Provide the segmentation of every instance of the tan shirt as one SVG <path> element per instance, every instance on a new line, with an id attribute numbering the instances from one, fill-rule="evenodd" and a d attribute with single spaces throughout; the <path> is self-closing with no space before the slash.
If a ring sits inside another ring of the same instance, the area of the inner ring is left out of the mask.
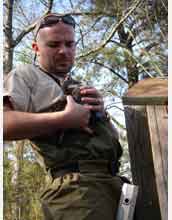
<path id="1" fill-rule="evenodd" d="M 57 103 L 59 98 L 63 95 L 63 92 L 59 85 L 55 81 L 55 80 L 35 66 L 25 64 L 27 65 L 22 65 L 18 67 L 14 70 L 8 74 L 4 81 L 4 98 L 8 97 L 12 103 L 14 110 L 22 111 L 27 112 L 43 112 L 43 111 L 48 109 L 56 103 Z"/>

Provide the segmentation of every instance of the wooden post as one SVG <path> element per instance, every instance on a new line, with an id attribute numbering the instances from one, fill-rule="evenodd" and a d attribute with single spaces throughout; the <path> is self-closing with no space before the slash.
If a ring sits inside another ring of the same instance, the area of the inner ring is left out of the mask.
<path id="1" fill-rule="evenodd" d="M 167 118 L 168 120 L 167 103 L 168 97 L 167 95 L 168 83 L 166 79 L 155 78 L 153 79 L 148 79 L 142 80 L 132 87 L 123 98 L 123 102 L 125 111 L 125 116 L 127 132 L 132 174 L 133 178 L 133 183 L 139 186 L 139 190 L 136 208 L 136 220 L 167 220 L 167 212 L 168 214 L 167 205 L 167 166 L 168 153 L 167 142 Z"/>

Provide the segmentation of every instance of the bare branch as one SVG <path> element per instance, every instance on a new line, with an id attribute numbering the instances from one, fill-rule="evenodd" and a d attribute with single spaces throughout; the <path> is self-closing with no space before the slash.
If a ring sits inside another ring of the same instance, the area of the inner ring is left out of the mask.
<path id="1" fill-rule="evenodd" d="M 53 1 L 55 0 L 48 0 L 47 7 L 47 11 L 45 12 L 46 14 L 50 12 L 51 12 L 53 5 Z"/>
<path id="2" fill-rule="evenodd" d="M 106 106 L 105 109 L 107 110 L 115 107 L 116 108 L 119 110 L 124 112 L 124 110 L 116 105 L 117 104 L 110 104 Z"/>
<path id="3" fill-rule="evenodd" d="M 71 8 L 75 8 L 74 7 L 72 0 L 69 0 L 71 7 Z"/>
<path id="4" fill-rule="evenodd" d="M 168 12 L 168 4 L 166 7 L 166 4 L 162 1 L 164 0 L 161 0 L 161 2 L 166 11 Z"/>
<path id="5" fill-rule="evenodd" d="M 44 0 L 40 0 L 40 1 L 45 7 L 49 7 L 47 5 L 47 2 Z"/>
<path id="6" fill-rule="evenodd" d="M 29 20 L 24 12 L 22 7 L 21 6 L 20 4 L 19 6 L 18 6 L 21 13 L 27 22 L 27 24 L 30 24 L 30 20 Z M 21 16 L 20 15 L 20 17 L 21 17 Z M 16 16 L 16 18 L 17 18 L 17 17 Z M 23 18 L 22 19 L 23 21 Z"/>
<path id="7" fill-rule="evenodd" d="M 28 26 L 24 29 L 22 31 L 16 38 L 13 42 L 13 46 L 14 48 L 17 44 L 18 46 L 18 44 L 23 38 L 23 37 L 34 29 L 37 22 L 37 19 L 36 21 L 32 23 L 32 24 Z"/>
<path id="8" fill-rule="evenodd" d="M 112 72 L 122 80 L 126 83 L 128 84 L 129 82 L 122 76 L 115 71 L 113 71 L 115 70 L 110 67 L 104 64 L 97 61 L 91 61 L 91 63 L 94 63 L 103 67 L 111 71 Z"/>
<path id="9" fill-rule="evenodd" d="M 82 47 L 83 49 L 84 47 L 84 35 L 85 35 L 87 34 L 83 34 L 82 30 L 79 26 L 79 31 L 81 36 L 79 40 L 78 38 L 78 42 L 77 40 L 76 45 L 78 45 L 79 41 L 81 41 Z"/>
<path id="10" fill-rule="evenodd" d="M 94 27 L 97 24 L 98 21 L 100 21 L 100 19 L 104 16 L 98 17 L 93 24 L 93 25 L 91 25 L 91 27 L 87 30 L 87 32 L 83 33 L 80 27 L 79 27 L 79 30 L 81 35 L 81 38 L 80 38 L 77 40 L 76 45 L 79 43 L 79 41 L 81 41 L 82 40 L 82 45 L 83 45 L 83 39 L 86 35 L 89 34 L 92 29 L 94 28 Z M 78 26 L 79 26 L 79 25 Z"/>
<path id="11" fill-rule="evenodd" d="M 94 17 L 99 16 L 103 16 L 101 15 L 109 17 L 114 17 L 114 14 L 108 12 L 100 11 L 97 12 L 91 11 L 82 12 L 78 11 L 79 12 L 75 11 L 71 12 L 73 11 L 66 13 L 64 14 L 66 15 L 81 16 L 85 16 L 83 15 L 88 16 L 96 16 Z"/>
<path id="12" fill-rule="evenodd" d="M 23 37 L 34 29 L 36 24 L 39 19 L 39 18 L 31 24 L 26 27 L 26 28 L 21 31 L 21 32 L 16 38 L 13 42 L 13 47 L 15 47 L 23 38 Z M 48 0 L 47 7 L 47 9 L 44 13 L 44 15 L 48 14 L 52 9 L 53 4 L 53 0 Z"/>
<path id="13" fill-rule="evenodd" d="M 47 8 L 48 12 L 50 12 L 52 8 L 53 4 L 53 1 L 51 0 L 45 1 L 47 0 L 40 0 L 41 3 Z"/>
<path id="14" fill-rule="evenodd" d="M 122 17 L 122 19 L 116 24 L 112 26 L 112 30 L 107 38 L 108 39 L 106 39 L 101 43 L 100 44 L 98 47 L 91 50 L 83 54 L 79 55 L 76 59 L 80 59 L 89 55 L 93 53 L 96 53 L 97 52 L 106 46 L 106 45 L 111 39 L 114 35 L 117 30 L 123 23 L 131 14 L 139 5 L 142 1 L 143 0 L 139 0 L 135 2 L 133 7 L 128 11 L 124 17 Z"/>

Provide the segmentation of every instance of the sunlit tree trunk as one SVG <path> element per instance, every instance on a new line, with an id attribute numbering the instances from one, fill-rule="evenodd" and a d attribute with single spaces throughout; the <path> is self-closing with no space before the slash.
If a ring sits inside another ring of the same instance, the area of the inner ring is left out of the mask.
<path id="1" fill-rule="evenodd" d="M 6 74 L 12 69 L 13 61 L 13 51 L 14 47 L 13 46 L 12 29 L 12 25 L 13 9 L 14 0 L 5 0 L 4 3 L 5 7 L 4 7 L 5 12 L 4 17 L 4 51 L 3 64 L 3 68 L 4 74 Z"/>
<path id="2" fill-rule="evenodd" d="M 22 170 L 23 156 L 24 145 L 24 141 L 21 141 L 14 144 L 16 149 L 16 152 L 15 157 L 12 163 L 13 170 L 12 175 L 12 184 L 14 188 L 14 200 L 15 202 L 13 208 L 13 216 L 15 216 L 15 220 L 22 220 L 23 203 L 24 203 L 23 199 L 21 175 Z"/>

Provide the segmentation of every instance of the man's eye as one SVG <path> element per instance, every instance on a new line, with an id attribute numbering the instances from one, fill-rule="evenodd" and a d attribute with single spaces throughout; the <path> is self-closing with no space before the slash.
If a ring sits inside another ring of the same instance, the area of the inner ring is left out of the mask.
<path id="1" fill-rule="evenodd" d="M 76 44 L 73 42 L 67 42 L 66 45 L 68 47 L 72 47 Z"/>
<path id="2" fill-rule="evenodd" d="M 59 43 L 57 42 L 51 42 L 47 43 L 47 46 L 53 48 L 60 46 L 59 45 Z"/>
<path id="3" fill-rule="evenodd" d="M 58 45 L 56 44 L 49 44 L 46 46 L 53 48 L 58 47 Z"/>

